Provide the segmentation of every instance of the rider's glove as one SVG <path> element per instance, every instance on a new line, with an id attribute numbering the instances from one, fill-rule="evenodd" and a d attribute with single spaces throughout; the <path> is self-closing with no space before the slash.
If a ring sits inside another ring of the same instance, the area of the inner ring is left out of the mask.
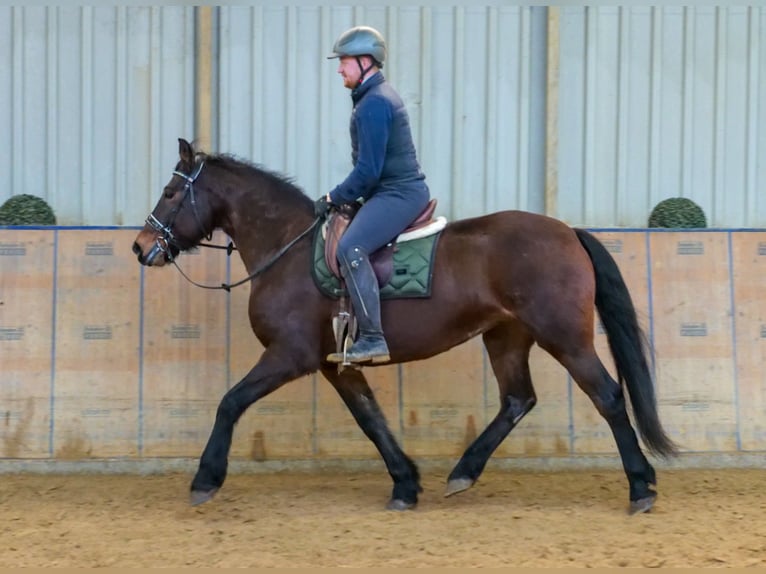
<path id="1" fill-rule="evenodd" d="M 314 204 L 314 213 L 315 217 L 321 218 L 325 218 L 331 207 L 333 205 L 329 199 L 329 194 L 326 194 L 317 199 Z"/>

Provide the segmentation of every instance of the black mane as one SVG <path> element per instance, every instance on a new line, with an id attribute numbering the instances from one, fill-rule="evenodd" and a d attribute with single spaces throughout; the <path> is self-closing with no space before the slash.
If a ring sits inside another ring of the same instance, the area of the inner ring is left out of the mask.
<path id="1" fill-rule="evenodd" d="M 310 199 L 303 189 L 297 185 L 292 177 L 277 171 L 268 169 L 258 164 L 231 154 L 223 153 L 219 154 L 199 154 L 199 157 L 212 166 L 216 165 L 231 172 L 244 174 L 250 178 L 254 177 L 263 179 L 274 189 L 286 197 L 295 197 L 304 202 Z"/>

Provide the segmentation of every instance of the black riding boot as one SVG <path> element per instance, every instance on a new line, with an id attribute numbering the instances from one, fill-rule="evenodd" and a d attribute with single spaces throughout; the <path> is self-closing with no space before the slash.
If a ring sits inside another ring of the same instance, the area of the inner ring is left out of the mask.
<path id="1" fill-rule="evenodd" d="M 346 361 L 354 363 L 371 362 L 376 364 L 390 361 L 389 351 L 382 330 L 380 312 L 380 298 L 378 282 L 368 257 L 359 248 L 354 248 L 351 261 L 341 260 L 341 271 L 344 277 L 359 328 L 359 336 L 346 353 Z M 343 361 L 343 353 L 334 353 L 327 356 L 327 361 L 339 363 Z"/>

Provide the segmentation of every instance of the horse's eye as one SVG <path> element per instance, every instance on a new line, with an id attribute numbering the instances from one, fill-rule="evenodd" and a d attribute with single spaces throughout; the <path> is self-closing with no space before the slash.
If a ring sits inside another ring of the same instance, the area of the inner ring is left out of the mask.
<path id="1" fill-rule="evenodd" d="M 164 196 L 166 199 L 170 199 L 174 196 L 175 192 L 174 190 L 170 188 L 166 188 L 164 191 Z"/>

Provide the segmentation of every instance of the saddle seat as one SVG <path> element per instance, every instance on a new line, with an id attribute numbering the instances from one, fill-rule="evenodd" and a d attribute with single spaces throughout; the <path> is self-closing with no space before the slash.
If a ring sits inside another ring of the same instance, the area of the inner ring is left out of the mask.
<path id="1" fill-rule="evenodd" d="M 393 269 L 393 254 L 397 243 L 428 236 L 442 230 L 446 224 L 446 219 L 442 216 L 432 218 L 437 204 L 437 198 L 432 198 L 417 218 L 396 238 L 370 255 L 370 261 L 375 271 L 380 286 L 385 285 L 390 280 Z M 329 270 L 338 278 L 342 279 L 337 258 L 338 241 L 342 236 L 359 207 L 352 205 L 343 205 L 338 209 L 331 212 L 322 231 L 325 238 L 325 259 Z"/>

